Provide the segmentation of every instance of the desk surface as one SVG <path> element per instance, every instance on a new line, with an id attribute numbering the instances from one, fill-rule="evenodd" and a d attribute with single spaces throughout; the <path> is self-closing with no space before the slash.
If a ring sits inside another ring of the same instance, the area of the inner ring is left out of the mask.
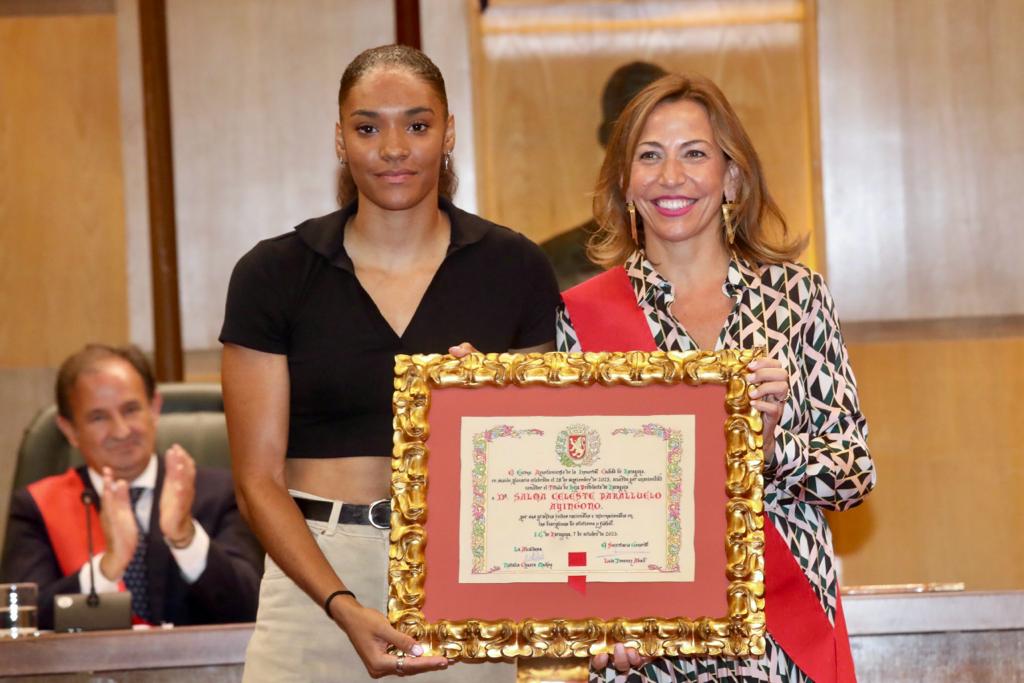
<path id="1" fill-rule="evenodd" d="M 0 677 L 39 674 L 239 665 L 244 661 L 245 650 L 253 629 L 253 624 L 182 627 L 136 631 L 110 631 L 69 634 L 46 633 L 38 637 L 0 640 Z M 850 634 L 856 645 L 859 638 L 904 634 L 1024 630 L 1024 591 L 972 592 L 871 595 L 853 595 L 844 597 L 844 607 Z"/>
<path id="2" fill-rule="evenodd" d="M 0 640 L 0 676 L 65 673 L 232 665 L 243 663 L 246 647 L 253 630 L 253 624 L 239 624 L 113 631 L 100 631 L 81 633 L 44 633 L 37 637 L 24 637 L 14 640 Z"/>
<path id="3" fill-rule="evenodd" d="M 850 637 L 873 635 L 1016 630 L 1024 630 L 1024 591 L 975 592 L 960 591 L 928 593 L 899 593 L 880 595 L 852 595 L 842 597 Z"/>

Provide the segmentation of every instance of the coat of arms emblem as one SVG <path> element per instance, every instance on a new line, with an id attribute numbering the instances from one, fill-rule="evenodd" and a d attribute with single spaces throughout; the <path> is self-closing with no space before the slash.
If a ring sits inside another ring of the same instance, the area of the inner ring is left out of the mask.
<path id="1" fill-rule="evenodd" d="M 579 467 L 591 465 L 596 461 L 601 445 L 600 437 L 596 430 L 584 424 L 576 423 L 568 426 L 559 433 L 556 440 L 555 449 L 561 463 L 567 467 Z"/>

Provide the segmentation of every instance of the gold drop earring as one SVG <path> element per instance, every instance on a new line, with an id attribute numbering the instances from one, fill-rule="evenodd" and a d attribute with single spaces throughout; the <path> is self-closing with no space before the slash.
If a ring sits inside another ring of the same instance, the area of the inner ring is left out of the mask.
<path id="1" fill-rule="evenodd" d="M 736 229 L 735 222 L 735 217 L 739 206 L 737 203 L 726 201 L 721 204 L 721 210 L 725 234 L 728 244 L 732 245 L 735 240 Z"/>
<path id="2" fill-rule="evenodd" d="M 630 226 L 632 239 L 639 248 L 638 234 L 636 220 L 636 208 L 634 203 L 631 199 L 626 202 L 626 208 L 629 215 Z"/>

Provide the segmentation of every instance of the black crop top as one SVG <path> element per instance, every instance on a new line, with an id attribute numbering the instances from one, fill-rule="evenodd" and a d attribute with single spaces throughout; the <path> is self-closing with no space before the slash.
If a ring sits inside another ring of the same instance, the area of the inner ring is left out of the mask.
<path id="1" fill-rule="evenodd" d="M 398 337 L 355 277 L 353 265 L 343 246 L 343 226 L 356 209 L 355 204 L 323 217 L 307 220 L 289 233 L 260 242 L 237 262 L 230 280 L 221 342 L 287 356 L 290 379 L 290 414 L 287 456 L 303 458 L 390 455 L 392 444 L 392 409 L 394 354 L 445 353 L 450 346 L 467 340 L 482 352 L 499 352 L 547 343 L 554 339 L 555 310 L 560 300 L 555 277 L 541 250 L 524 236 L 463 211 L 442 199 L 439 204 L 451 220 L 451 241 L 447 253 L 402 337 Z"/>

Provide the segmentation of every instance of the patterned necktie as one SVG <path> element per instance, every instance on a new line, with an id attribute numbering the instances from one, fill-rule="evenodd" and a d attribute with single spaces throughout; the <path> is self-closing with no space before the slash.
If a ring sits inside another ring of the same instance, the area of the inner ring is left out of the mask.
<path id="1" fill-rule="evenodd" d="M 124 574 L 124 582 L 132 597 L 131 601 L 133 613 L 141 619 L 148 622 L 150 618 L 148 596 L 147 565 L 146 561 L 148 540 L 147 535 L 140 524 L 137 513 L 135 515 L 136 524 L 138 533 L 138 542 L 133 556 Z M 130 494 L 133 512 L 138 501 L 145 489 L 140 487 L 134 487 L 130 489 Z"/>

